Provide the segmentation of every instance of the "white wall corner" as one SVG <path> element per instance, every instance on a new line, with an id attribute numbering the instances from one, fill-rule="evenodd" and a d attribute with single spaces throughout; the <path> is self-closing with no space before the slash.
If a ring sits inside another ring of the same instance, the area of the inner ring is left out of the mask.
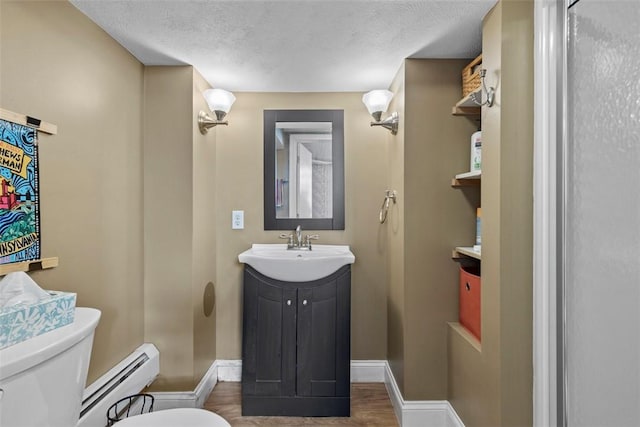
<path id="1" fill-rule="evenodd" d="M 241 382 L 242 364 L 242 360 L 217 360 L 216 362 L 218 366 L 218 381 L 229 382 Z"/>
<path id="2" fill-rule="evenodd" d="M 218 379 L 218 361 L 214 361 L 197 386 L 194 391 L 176 392 L 156 392 L 152 393 L 155 398 L 154 406 L 154 410 L 160 410 L 178 408 L 202 408 L 207 399 L 217 383 Z"/>
<path id="3" fill-rule="evenodd" d="M 195 406 L 197 408 L 202 408 L 204 404 L 216 385 L 218 380 L 218 366 L 217 361 L 215 361 L 208 370 L 198 385 L 195 390 L 196 399 Z"/>
<path id="4" fill-rule="evenodd" d="M 449 427 L 465 427 L 464 423 L 463 422 L 451 404 L 447 401 L 448 408 L 447 410 L 448 416 L 447 414 L 446 426 Z"/>
<path id="5" fill-rule="evenodd" d="M 186 391 L 182 392 L 151 392 L 155 399 L 154 404 L 154 411 L 161 410 L 179 408 L 196 408 L 196 397 L 194 391 Z"/>
<path id="6" fill-rule="evenodd" d="M 445 400 L 441 401 L 405 401 L 402 396 L 388 362 L 385 362 L 385 384 L 398 421 L 401 427 L 464 427 L 463 423 L 449 402 Z"/>
<path id="7" fill-rule="evenodd" d="M 385 382 L 385 372 L 386 360 L 351 360 L 351 383 L 381 383 Z"/>
<path id="8" fill-rule="evenodd" d="M 402 426 L 403 420 L 403 411 L 402 411 L 404 402 L 402 396 L 392 372 L 388 362 L 385 362 L 385 386 L 389 395 L 396 417 L 400 426 Z"/>

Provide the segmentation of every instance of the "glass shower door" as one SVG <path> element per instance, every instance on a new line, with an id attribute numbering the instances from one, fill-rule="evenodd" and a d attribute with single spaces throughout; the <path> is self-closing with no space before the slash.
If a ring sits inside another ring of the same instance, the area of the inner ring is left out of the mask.
<path id="1" fill-rule="evenodd" d="M 640 0 L 578 0 L 569 7 L 567 66 L 567 139 L 564 150 L 563 244 L 564 294 L 564 382 L 566 423 L 570 426 L 640 426 L 640 23 Z"/>

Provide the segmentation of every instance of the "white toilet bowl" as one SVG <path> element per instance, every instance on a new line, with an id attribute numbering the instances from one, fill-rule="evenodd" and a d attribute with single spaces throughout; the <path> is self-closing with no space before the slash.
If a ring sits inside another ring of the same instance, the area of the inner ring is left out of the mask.
<path id="1" fill-rule="evenodd" d="M 230 427 L 230 424 L 220 416 L 212 412 L 203 409 L 185 408 L 179 408 L 177 409 L 171 409 L 163 410 L 130 417 L 116 423 L 114 426 L 121 427 Z"/>

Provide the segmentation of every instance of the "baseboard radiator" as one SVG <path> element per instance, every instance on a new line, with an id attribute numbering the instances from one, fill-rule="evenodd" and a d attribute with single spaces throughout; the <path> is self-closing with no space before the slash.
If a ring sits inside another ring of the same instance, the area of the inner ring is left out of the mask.
<path id="1" fill-rule="evenodd" d="M 84 390 L 80 417 L 77 427 L 105 427 L 107 423 L 106 413 L 109 407 L 120 399 L 138 393 L 153 382 L 159 372 L 159 352 L 153 344 L 144 344 Z"/>

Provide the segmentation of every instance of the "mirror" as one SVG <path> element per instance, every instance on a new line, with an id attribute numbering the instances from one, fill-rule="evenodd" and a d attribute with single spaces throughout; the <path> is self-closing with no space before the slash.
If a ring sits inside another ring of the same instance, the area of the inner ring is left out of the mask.
<path id="1" fill-rule="evenodd" d="M 311 230 L 344 230 L 344 177 L 343 110 L 264 110 L 264 230 L 293 230 L 298 225 Z"/>

